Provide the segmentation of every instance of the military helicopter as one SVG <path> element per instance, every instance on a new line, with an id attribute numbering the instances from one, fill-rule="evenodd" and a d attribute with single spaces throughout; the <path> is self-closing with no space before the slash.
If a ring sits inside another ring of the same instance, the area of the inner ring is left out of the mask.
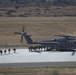
<path id="1" fill-rule="evenodd" d="M 40 44 L 41 46 L 39 46 L 39 49 L 41 47 L 41 48 L 44 47 L 44 48 L 47 47 L 46 51 L 54 51 L 67 52 L 73 52 L 72 55 L 74 55 L 76 50 L 76 37 L 71 36 L 67 35 L 55 35 L 61 37 L 59 38 L 47 40 L 35 41 L 33 41 L 30 37 L 30 36 L 26 31 L 25 33 L 24 28 L 23 26 L 22 32 L 13 32 L 16 34 L 21 34 L 22 35 L 21 38 L 21 43 L 23 41 L 23 37 L 24 37 L 28 44 Z M 38 47 L 30 47 L 34 49 L 38 48 Z"/>

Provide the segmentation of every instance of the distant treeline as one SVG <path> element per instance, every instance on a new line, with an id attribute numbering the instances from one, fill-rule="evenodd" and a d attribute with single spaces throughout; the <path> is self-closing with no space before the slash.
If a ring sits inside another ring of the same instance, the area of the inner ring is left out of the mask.
<path id="1" fill-rule="evenodd" d="M 31 6 L 33 5 L 38 6 L 46 6 L 57 5 L 61 5 L 59 6 L 63 5 L 61 6 L 72 5 L 76 5 L 76 0 L 0 0 L 0 5 L 7 5 L 5 6 L 12 5 L 18 5 Z"/>

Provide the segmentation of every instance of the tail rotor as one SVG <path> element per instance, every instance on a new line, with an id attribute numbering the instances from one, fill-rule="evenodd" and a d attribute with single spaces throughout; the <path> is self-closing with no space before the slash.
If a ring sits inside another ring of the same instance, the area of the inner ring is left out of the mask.
<path id="1" fill-rule="evenodd" d="M 13 32 L 16 34 L 20 34 L 21 36 L 20 42 L 22 43 L 23 41 L 23 36 L 24 38 L 28 44 L 33 44 L 34 43 L 30 37 L 30 34 L 27 34 L 27 32 L 25 32 L 25 27 L 23 25 L 22 30 L 22 32 Z"/>
<path id="2" fill-rule="evenodd" d="M 14 32 L 14 34 L 20 34 L 21 36 L 20 43 L 24 42 L 23 41 L 23 37 L 22 33 L 24 33 L 25 29 L 24 25 L 23 27 L 22 25 L 22 31 L 20 32 Z"/>

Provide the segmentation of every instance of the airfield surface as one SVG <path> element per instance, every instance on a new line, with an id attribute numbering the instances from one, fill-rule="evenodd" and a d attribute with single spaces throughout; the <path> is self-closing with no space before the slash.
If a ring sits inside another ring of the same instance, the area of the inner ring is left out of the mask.
<path id="1" fill-rule="evenodd" d="M 64 66 L 71 67 L 76 67 L 76 54 L 72 56 L 72 52 L 49 52 L 51 51 L 47 52 L 28 52 L 30 51 L 26 48 L 22 49 L 17 49 L 15 54 L 11 48 L 11 52 L 9 54 L 7 49 L 7 53 L 5 54 L 4 52 L 1 56 L 0 54 L 0 68 L 17 68 L 32 67 L 66 67 Z"/>

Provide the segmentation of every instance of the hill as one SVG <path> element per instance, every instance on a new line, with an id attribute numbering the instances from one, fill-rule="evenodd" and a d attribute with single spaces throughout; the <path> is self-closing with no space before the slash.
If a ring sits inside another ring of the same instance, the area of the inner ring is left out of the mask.
<path id="1" fill-rule="evenodd" d="M 54 16 L 52 17 L 63 16 L 76 16 L 76 5 L 75 7 L 76 3 L 76 0 L 0 0 L 0 17 L 49 17 Z"/>
<path id="2" fill-rule="evenodd" d="M 16 5 L 23 6 L 45 6 L 58 5 L 64 5 L 62 6 L 67 5 L 76 5 L 76 0 L 0 0 L 0 5 L 2 6 L 6 6 L 4 7 L 9 6 L 18 6 Z"/>

